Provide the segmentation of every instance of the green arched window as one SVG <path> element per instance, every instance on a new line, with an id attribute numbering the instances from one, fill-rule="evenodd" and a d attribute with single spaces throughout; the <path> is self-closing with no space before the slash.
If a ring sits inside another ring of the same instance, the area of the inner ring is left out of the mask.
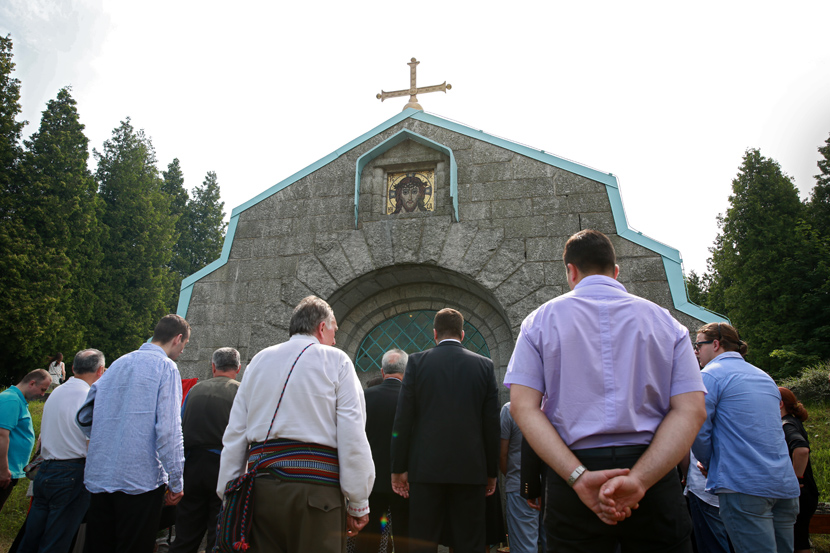
<path id="1" fill-rule="evenodd" d="M 421 310 L 402 313 L 384 321 L 371 330 L 362 341 L 358 350 L 355 364 L 357 369 L 363 372 L 371 370 L 380 370 L 382 357 L 385 352 L 394 347 L 410 353 L 423 351 L 434 346 L 433 329 L 433 321 L 436 311 L 432 310 Z M 490 357 L 489 348 L 480 332 L 466 320 L 464 326 L 465 337 L 462 344 L 470 350 L 485 356 Z"/>

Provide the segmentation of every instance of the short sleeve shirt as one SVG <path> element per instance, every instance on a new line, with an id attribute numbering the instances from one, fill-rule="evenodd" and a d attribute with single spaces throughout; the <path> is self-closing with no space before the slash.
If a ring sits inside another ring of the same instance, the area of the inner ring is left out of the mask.
<path id="1" fill-rule="evenodd" d="M 15 385 L 0 394 L 0 428 L 8 430 L 10 434 L 10 441 L 8 455 L 8 463 L 12 478 L 17 479 L 25 476 L 23 469 L 29 461 L 35 441 L 34 431 L 27 401 L 20 390 Z"/>
<path id="2" fill-rule="evenodd" d="M 591 275 L 582 279 L 573 290 L 542 305 L 524 320 L 504 381 L 506 385 L 518 384 L 538 390 L 546 397 L 543 410 L 570 449 L 649 444 L 656 430 L 669 410 L 672 396 L 690 392 L 706 392 L 687 330 L 662 307 L 627 292 L 622 284 L 607 276 Z"/>

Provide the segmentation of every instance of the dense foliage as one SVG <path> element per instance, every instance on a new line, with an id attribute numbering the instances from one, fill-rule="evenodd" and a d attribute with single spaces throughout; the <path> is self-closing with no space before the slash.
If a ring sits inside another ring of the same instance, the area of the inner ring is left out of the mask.
<path id="1" fill-rule="evenodd" d="M 0 37 L 0 313 L 0 353 L 5 361 L 0 371 L 0 385 L 11 385 L 33 368 L 45 368 L 47 357 L 61 350 L 70 362 L 76 351 L 91 346 L 102 350 L 110 362 L 147 339 L 159 317 L 176 309 L 180 281 L 220 256 L 224 235 L 224 214 L 216 175 L 211 171 L 190 200 L 178 158 L 160 175 L 152 143 L 142 130 L 134 129 L 128 117 L 94 155 L 98 165 L 94 173 L 89 170 L 89 145 L 70 88 L 64 88 L 45 106 L 39 128 L 25 141 L 21 140 L 26 122 L 19 121 L 20 82 L 13 78 L 12 39 Z"/>
<path id="2" fill-rule="evenodd" d="M 822 172 L 810 202 L 802 202 L 792 181 L 774 160 L 765 157 L 756 149 L 747 150 L 738 174 L 732 183 L 732 193 L 726 213 L 719 218 L 720 232 L 711 251 L 708 273 L 700 277 L 693 272 L 686 281 L 690 299 L 730 318 L 750 348 L 748 360 L 776 377 L 794 376 L 806 365 L 830 358 L 830 237 L 827 224 L 828 200 L 830 140 L 827 146 L 819 149 L 825 158 L 819 165 Z"/>

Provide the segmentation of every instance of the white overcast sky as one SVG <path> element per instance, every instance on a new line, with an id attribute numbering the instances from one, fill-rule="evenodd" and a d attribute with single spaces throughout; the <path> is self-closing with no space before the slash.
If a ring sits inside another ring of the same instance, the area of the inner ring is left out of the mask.
<path id="1" fill-rule="evenodd" d="M 176 156 L 180 159 L 188 189 L 202 182 L 207 171 L 217 171 L 226 212 L 400 112 L 406 99 L 376 100 L 375 93 L 408 88 L 409 58 L 417 57 L 419 86 L 450 82 L 452 91 L 418 96 L 429 112 L 618 176 L 630 227 L 680 250 L 686 270 L 705 271 L 707 258 L 744 152 L 750 146 L 777 160 L 806 199 L 815 182 L 817 151 L 830 134 L 830 47 L 827 38 L 830 4 L 827 0 L 784 2 L 631 2 L 485 1 L 265 2 L 57 0 L 1 0 L 0 33 L 12 35 L 27 135 L 37 129 L 41 112 L 62 86 L 70 85 L 92 147 L 99 149 L 120 121 L 128 116 L 152 138 L 161 170 Z"/>

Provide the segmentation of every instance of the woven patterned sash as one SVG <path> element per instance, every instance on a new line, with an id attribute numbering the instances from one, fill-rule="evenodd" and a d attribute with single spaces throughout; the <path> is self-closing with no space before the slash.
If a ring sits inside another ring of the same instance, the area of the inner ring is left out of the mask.
<path id="1" fill-rule="evenodd" d="M 282 480 L 311 483 L 332 486 L 339 486 L 339 464 L 336 448 L 317 444 L 284 439 L 275 439 L 262 443 L 256 443 L 252 445 L 248 460 L 248 471 L 256 466 L 257 472 L 267 471 Z"/>

